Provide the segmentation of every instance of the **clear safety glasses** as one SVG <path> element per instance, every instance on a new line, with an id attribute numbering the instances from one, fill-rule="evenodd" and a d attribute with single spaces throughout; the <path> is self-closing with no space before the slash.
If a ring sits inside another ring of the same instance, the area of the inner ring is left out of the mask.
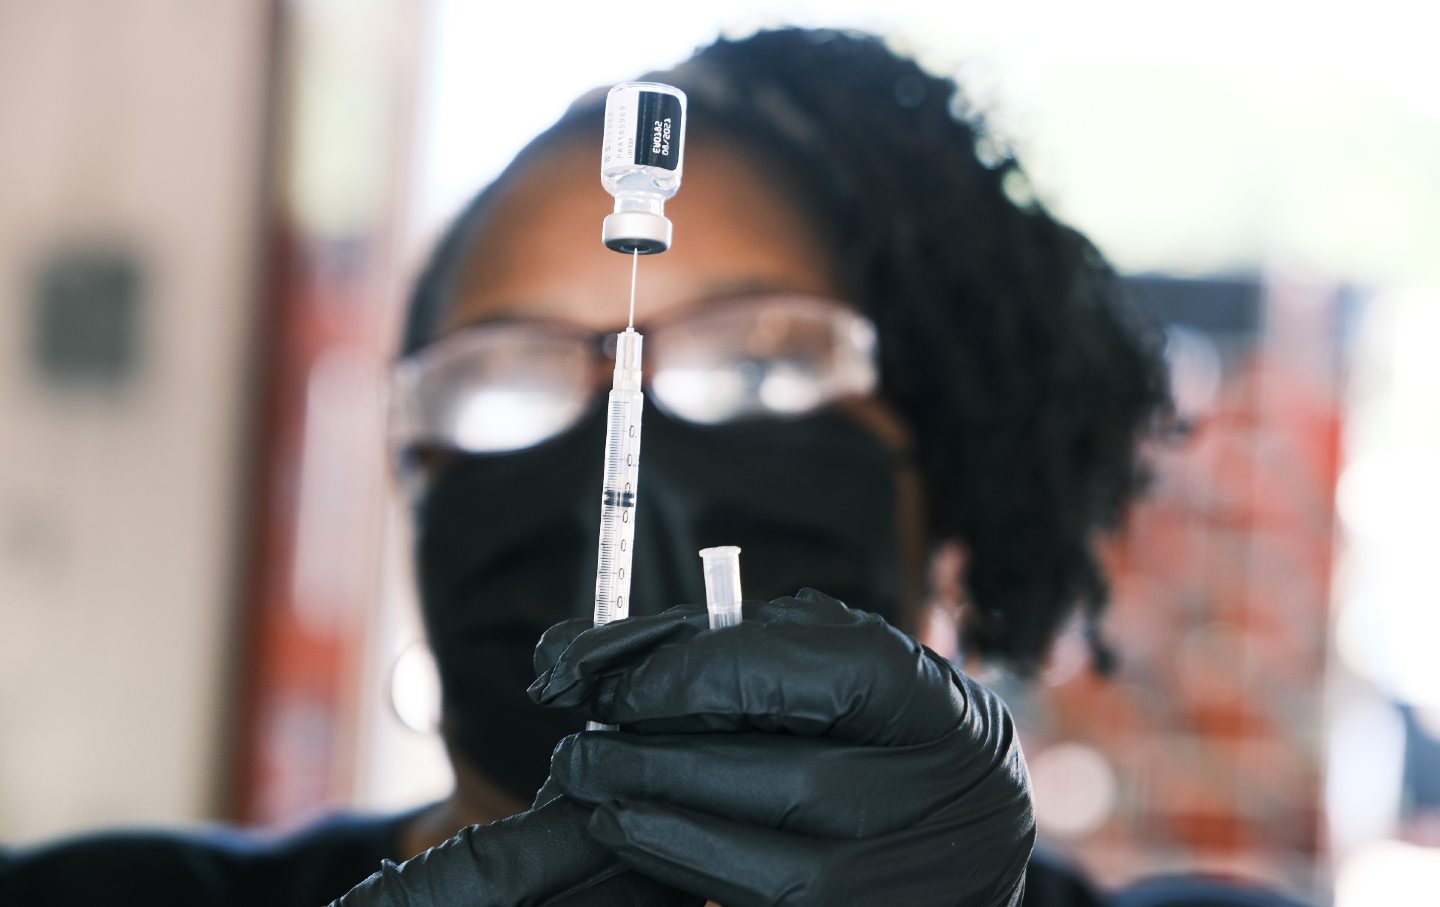
<path id="1" fill-rule="evenodd" d="M 650 400 L 669 414 L 696 424 L 717 424 L 741 419 L 801 415 L 842 397 L 869 395 L 877 384 L 876 333 L 869 319 L 837 301 L 805 296 L 773 296 L 721 302 L 644 326 L 646 371 Z M 523 449 L 559 435 L 579 421 L 609 379 L 615 335 L 585 332 L 548 322 L 512 321 L 473 326 L 447 335 L 397 364 L 394 369 L 390 418 L 392 442 L 397 452 L 431 446 L 475 453 L 495 453 Z"/>

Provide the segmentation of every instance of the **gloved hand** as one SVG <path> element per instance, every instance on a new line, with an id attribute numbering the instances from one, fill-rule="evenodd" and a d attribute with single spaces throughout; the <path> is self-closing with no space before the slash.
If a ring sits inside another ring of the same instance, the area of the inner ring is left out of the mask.
<path id="1" fill-rule="evenodd" d="M 529 690 L 536 701 L 621 727 L 569 736 L 556 749 L 543 798 L 557 793 L 594 807 L 589 832 L 642 874 L 731 907 L 778 904 L 1018 905 L 1035 832 L 1028 777 L 1010 714 L 1000 698 L 882 620 L 807 589 L 793 599 L 745 605 L 743 624 L 708 632 L 704 609 L 686 607 L 591 628 L 582 620 L 548 630 L 536 652 L 537 681 Z"/>
<path id="2" fill-rule="evenodd" d="M 585 830 L 591 810 L 551 791 L 529 811 L 489 825 L 469 826 L 447 841 L 399 865 L 387 861 L 381 869 L 328 907 L 607 907 L 672 907 L 701 904 L 698 900 L 627 869 Z"/>

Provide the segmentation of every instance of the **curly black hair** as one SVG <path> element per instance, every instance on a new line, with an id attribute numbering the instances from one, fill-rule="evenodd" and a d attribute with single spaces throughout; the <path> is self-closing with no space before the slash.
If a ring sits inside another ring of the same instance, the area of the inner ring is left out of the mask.
<path id="1" fill-rule="evenodd" d="M 687 91 L 691 134 L 719 135 L 743 148 L 793 190 L 831 244 L 835 264 L 855 301 L 877 324 L 881 349 L 881 392 L 909 423 L 926 487 L 930 538 L 959 540 L 967 551 L 965 583 L 973 607 L 965 621 L 965 646 L 1004 659 L 1021 673 L 1032 673 L 1074 609 L 1081 609 L 1098 668 L 1110 660 L 1097 629 L 1109 592 L 1094 549 L 1098 533 L 1117 527 L 1144 480 L 1141 442 L 1170 412 L 1162 332 L 1126 300 L 1114 270 L 1086 237 L 1058 221 L 1023 190 L 1023 173 L 1013 156 L 985 153 L 995 144 L 954 81 L 932 75 L 870 34 L 790 28 L 714 43 L 675 69 L 647 76 Z M 442 238 L 418 281 L 408 311 L 404 348 L 408 352 L 430 341 L 447 306 L 453 279 L 489 202 L 494 185 L 468 205 Z M 585 98 L 531 146 L 551 144 L 598 117 L 598 100 Z"/>

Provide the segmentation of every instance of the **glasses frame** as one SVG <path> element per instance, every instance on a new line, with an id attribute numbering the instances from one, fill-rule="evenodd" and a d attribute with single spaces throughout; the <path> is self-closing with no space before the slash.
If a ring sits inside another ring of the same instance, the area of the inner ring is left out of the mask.
<path id="1" fill-rule="evenodd" d="M 607 379 L 615 356 L 616 330 L 595 330 L 560 321 L 514 317 L 471 324 L 443 333 L 422 348 L 396 361 L 390 369 L 387 423 L 390 450 L 404 463 L 408 451 L 424 448 L 478 455 L 511 453 L 541 444 L 574 427 L 608 384 Z M 439 367 L 435 360 L 463 355 L 456 350 L 518 331 L 530 337 L 556 341 L 557 348 L 584 351 L 590 373 L 587 392 L 578 398 L 575 413 L 559 427 L 527 443 L 515 446 L 478 449 L 457 443 L 454 438 L 427 431 L 413 401 L 424 392 L 418 388 L 426 371 Z M 757 326 L 769 311 L 808 312 L 831 322 L 831 329 L 848 342 L 832 344 L 831 353 L 849 358 L 843 365 L 847 380 L 835 386 L 814 404 L 792 412 L 761 409 L 714 420 L 692 418 L 668 405 L 664 393 L 655 391 L 654 379 L 663 371 L 647 361 L 644 385 L 647 395 L 658 408 L 677 419 L 695 424 L 715 424 L 757 418 L 785 419 L 818 410 L 843 398 L 872 395 L 879 386 L 879 357 L 876 328 L 869 318 L 849 303 L 825 297 L 792 293 L 768 293 L 708 302 L 702 306 L 689 307 L 636 325 L 636 331 L 645 336 L 651 353 L 663 351 L 665 336 L 674 336 L 679 328 L 734 319 L 736 314 L 755 310 Z"/>

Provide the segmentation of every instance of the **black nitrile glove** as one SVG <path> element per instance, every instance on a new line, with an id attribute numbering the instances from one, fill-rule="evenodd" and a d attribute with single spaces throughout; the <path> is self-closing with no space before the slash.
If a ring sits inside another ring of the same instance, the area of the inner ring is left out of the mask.
<path id="1" fill-rule="evenodd" d="M 700 901 L 627 869 L 586 831 L 591 809 L 550 792 L 529 811 L 489 825 L 468 826 L 448 841 L 398 865 L 386 861 L 382 868 L 329 907 L 589 907 L 668 907 L 698 905 Z"/>
<path id="2" fill-rule="evenodd" d="M 731 907 L 758 905 L 1018 905 L 1035 832 L 1028 777 L 1010 714 L 1000 698 L 882 620 L 807 589 L 795 598 L 745 605 L 744 624 L 708 632 L 704 609 L 683 607 L 590 629 L 582 620 L 552 627 L 537 649 L 533 699 L 622 729 L 572 735 L 556 748 L 548 787 L 595 808 L 588 827 L 595 837 L 644 875 Z"/>

